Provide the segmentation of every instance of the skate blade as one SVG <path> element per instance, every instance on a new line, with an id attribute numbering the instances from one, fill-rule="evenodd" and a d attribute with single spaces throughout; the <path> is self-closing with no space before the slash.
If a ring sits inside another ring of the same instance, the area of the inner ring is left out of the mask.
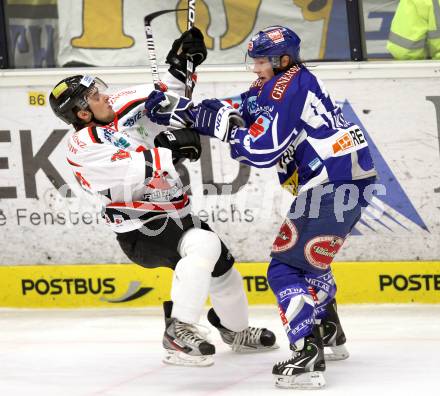
<path id="1" fill-rule="evenodd" d="M 167 364 L 180 366 L 197 367 L 205 367 L 213 365 L 214 363 L 213 355 L 207 355 L 195 356 L 189 355 L 179 351 L 167 351 L 165 356 L 162 361 Z"/>
<path id="2" fill-rule="evenodd" d="M 334 361 L 343 360 L 347 359 L 350 355 L 345 345 L 341 345 L 337 346 L 324 347 L 325 356 L 325 360 L 328 361 Z"/>
<path id="3" fill-rule="evenodd" d="M 240 353 L 256 353 L 269 351 L 273 350 L 278 349 L 280 348 L 278 344 L 276 342 L 274 345 L 270 346 L 258 346 L 254 347 L 239 345 L 230 345 L 231 348 L 233 352 Z"/>
<path id="4" fill-rule="evenodd" d="M 280 388 L 291 389 L 300 389 L 302 390 L 317 389 L 321 388 L 325 386 L 325 379 L 322 372 L 318 372 L 309 372 L 302 374 L 289 376 L 281 375 L 274 375 L 275 379 L 275 385 Z"/>

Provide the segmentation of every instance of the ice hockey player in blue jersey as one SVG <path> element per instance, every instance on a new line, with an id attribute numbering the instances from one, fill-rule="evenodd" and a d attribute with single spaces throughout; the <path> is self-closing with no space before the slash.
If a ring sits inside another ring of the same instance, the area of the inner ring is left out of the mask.
<path id="1" fill-rule="evenodd" d="M 258 77 L 247 92 L 225 101 L 214 99 L 204 100 L 192 110 L 193 126 L 200 134 L 217 138 L 229 144 L 232 158 L 251 166 L 260 168 L 275 167 L 281 184 L 297 197 L 294 201 L 273 243 L 267 279 L 278 301 L 280 316 L 289 340 L 292 356 L 285 361 L 276 363 L 272 372 L 278 387 L 306 389 L 323 387 L 324 383 L 325 360 L 341 360 L 350 356 L 344 344 L 346 340 L 337 314 L 335 297 L 336 287 L 330 266 L 348 234 L 360 218 L 362 209 L 367 206 L 375 190 L 376 173 L 366 138 L 360 127 L 345 119 L 340 108 L 330 96 L 323 84 L 299 59 L 300 39 L 290 28 L 272 25 L 253 36 L 248 45 L 247 62 Z M 164 94 L 155 91 L 145 105 L 150 118 L 166 124 L 175 116 L 182 116 L 179 112 L 169 113 L 159 105 Z M 324 356 L 324 348 L 330 352 Z"/>

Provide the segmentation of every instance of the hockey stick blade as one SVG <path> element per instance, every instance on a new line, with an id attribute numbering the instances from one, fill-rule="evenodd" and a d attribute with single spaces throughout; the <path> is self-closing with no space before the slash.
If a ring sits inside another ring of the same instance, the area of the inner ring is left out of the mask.
<path id="1" fill-rule="evenodd" d="M 172 12 L 185 11 L 187 11 L 186 7 L 185 9 L 171 9 L 163 10 L 152 13 L 149 14 L 144 17 L 144 25 L 150 25 L 152 20 L 161 15 Z"/>

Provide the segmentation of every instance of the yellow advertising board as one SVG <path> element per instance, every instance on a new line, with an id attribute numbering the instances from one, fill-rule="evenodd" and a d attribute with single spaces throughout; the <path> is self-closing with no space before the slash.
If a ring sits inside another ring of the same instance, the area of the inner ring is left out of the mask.
<path id="1" fill-rule="evenodd" d="M 95 265 L 58 265 L 4 266 L 0 267 L 0 307 L 23 308 L 99 308 L 160 306 L 164 300 L 170 299 L 170 288 L 172 277 L 172 271 L 166 268 L 148 269 L 132 264 Z M 440 303 L 440 262 L 337 262 L 332 265 L 338 288 L 338 303 Z M 243 283 L 250 304 L 276 304 L 266 278 L 267 263 L 238 263 L 237 267 L 243 278 Z"/>

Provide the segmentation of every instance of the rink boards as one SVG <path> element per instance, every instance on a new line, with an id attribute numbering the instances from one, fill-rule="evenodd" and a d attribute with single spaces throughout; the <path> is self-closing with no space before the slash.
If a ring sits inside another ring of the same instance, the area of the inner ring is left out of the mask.
<path id="1" fill-rule="evenodd" d="M 112 308 L 158 306 L 165 300 L 170 299 L 170 288 L 173 272 L 168 268 L 147 269 L 131 264 L 103 264 L 99 265 L 10 266 L 0 267 L 0 307 L 27 308 Z M 338 286 L 338 302 L 343 304 L 348 303 L 440 303 L 440 262 L 421 262 L 341 262 L 333 264 L 333 270 Z M 243 284 L 250 304 L 275 304 L 275 299 L 268 285 L 266 275 L 268 263 L 237 263 L 237 267 L 243 278 Z"/>
<path id="2" fill-rule="evenodd" d="M 431 261 L 440 259 L 440 160 L 439 141 L 440 119 L 440 96 L 438 92 L 438 75 L 440 62 L 389 62 L 346 63 L 313 65 L 312 69 L 324 82 L 334 100 L 340 102 L 346 118 L 357 123 L 368 137 L 372 154 L 385 194 L 377 197 L 377 211 L 374 218 L 363 216 L 337 256 L 336 261 Z M 51 87 L 68 74 L 79 74 L 81 69 L 0 72 L 0 234 L 0 265 L 111 263 L 127 262 L 112 233 L 104 224 L 99 203 L 81 190 L 66 160 L 68 128 L 52 114 L 47 102 Z M 261 169 L 244 166 L 230 158 L 228 146 L 217 140 L 204 140 L 201 160 L 193 163 L 184 162 L 180 169 L 184 183 L 191 186 L 192 211 L 219 233 L 238 262 L 268 262 L 273 241 L 294 198 L 280 187 L 274 169 Z M 239 67 L 200 68 L 198 84 L 194 93 L 194 101 L 213 96 L 220 97 L 245 91 L 253 78 L 252 74 Z M 118 89 L 151 80 L 147 69 L 101 69 L 87 71 L 103 78 L 110 86 Z"/>

